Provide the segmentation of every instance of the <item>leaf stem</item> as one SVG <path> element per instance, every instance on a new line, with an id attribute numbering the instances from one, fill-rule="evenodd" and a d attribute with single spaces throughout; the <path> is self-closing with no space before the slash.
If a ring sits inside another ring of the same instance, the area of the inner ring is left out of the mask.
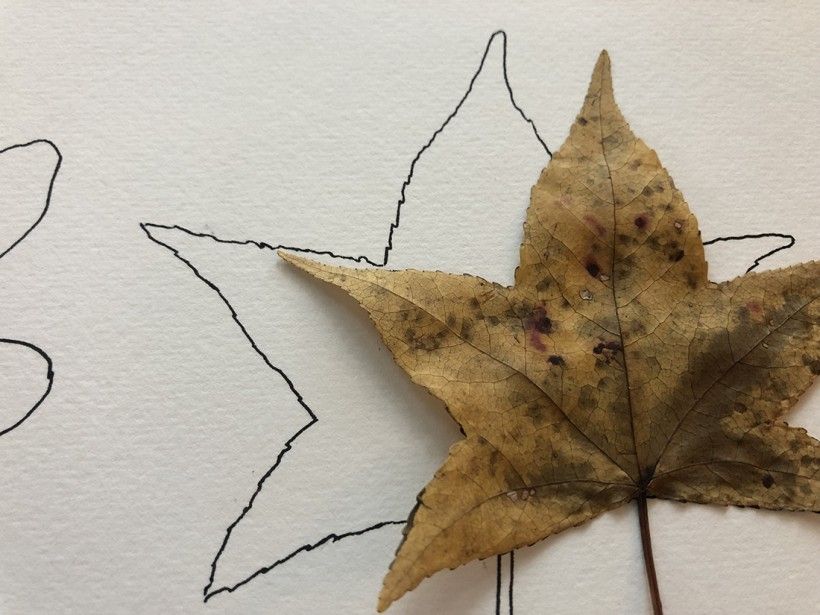
<path id="1" fill-rule="evenodd" d="M 651 539 L 648 515 L 647 500 L 645 493 L 641 493 L 637 500 L 639 518 L 640 532 L 646 573 L 650 591 L 653 615 L 662 615 L 663 611 L 662 606 L 652 550 Z"/>

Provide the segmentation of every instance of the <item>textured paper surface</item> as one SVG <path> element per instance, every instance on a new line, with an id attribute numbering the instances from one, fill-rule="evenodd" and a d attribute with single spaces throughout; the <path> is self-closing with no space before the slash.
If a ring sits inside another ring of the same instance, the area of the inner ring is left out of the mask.
<path id="1" fill-rule="evenodd" d="M 517 101 L 551 149 L 559 146 L 580 102 L 590 67 L 601 48 L 610 50 L 621 107 L 636 133 L 657 149 L 700 221 L 704 238 L 773 231 L 794 234 L 797 245 L 763 262 L 764 269 L 815 258 L 820 226 L 815 206 L 820 190 L 814 155 L 818 134 L 817 11 L 805 5 L 771 7 L 743 4 L 693 9 L 640 1 L 609 9 L 576 3 L 508 7 L 456 4 L 430 10 L 253 4 L 142 8 L 101 2 L 76 9 L 11 2 L 1 10 L 0 147 L 48 137 L 64 156 L 48 215 L 24 242 L 0 260 L 2 336 L 28 340 L 47 350 L 54 362 L 55 388 L 33 417 L 0 439 L 1 613 L 369 613 L 401 533 L 398 524 L 304 552 L 235 591 L 201 601 L 222 538 L 286 443 L 309 419 L 286 381 L 255 353 L 220 297 L 167 249 L 149 240 L 139 223 L 175 225 L 225 238 L 332 250 L 379 260 L 411 160 L 463 97 L 493 30 L 508 32 L 508 77 Z M 336 294 L 289 271 L 271 252 L 158 229 L 153 237 L 171 246 L 223 292 L 257 346 L 290 380 L 319 419 L 296 440 L 229 541 L 215 572 L 213 589 L 236 583 L 287 553 L 325 537 L 404 517 L 458 432 L 437 403 L 406 380 L 361 314 Z M 510 102 L 503 77 L 501 38 L 496 38 L 467 102 L 416 164 L 389 264 L 473 272 L 507 284 L 512 276 L 529 189 L 546 161 L 546 153 Z M 659 581 L 668 612 L 802 612 L 820 601 L 815 576 L 819 523 L 815 516 L 651 502 L 650 513 Z M 630 613 L 649 609 L 635 511 L 628 507 L 515 555 L 515 613 Z M 391 609 L 398 613 L 493 613 L 496 599 L 496 562 L 489 559 L 431 579 Z M 23 219 L 44 199 L 55 154 L 46 148 L 10 162 L 1 157 L 3 221 Z M 777 240 L 712 245 L 707 251 L 712 279 L 733 278 Z M 4 392 L 32 377 L 23 357 L 0 355 Z M 792 416 L 794 423 L 820 433 L 819 397 L 812 391 Z M 2 395 L 4 409 L 28 404 L 29 386 L 26 393 Z"/>

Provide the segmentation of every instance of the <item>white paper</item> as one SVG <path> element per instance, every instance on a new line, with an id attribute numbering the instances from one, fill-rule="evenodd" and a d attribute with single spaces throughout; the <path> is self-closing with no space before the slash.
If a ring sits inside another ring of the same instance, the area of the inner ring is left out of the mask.
<path id="1" fill-rule="evenodd" d="M 796 244 L 761 263 L 766 269 L 815 258 L 818 241 L 818 43 L 819 12 L 810 5 L 623 3 L 450 4 L 438 7 L 265 3 L 136 6 L 132 3 L 86 3 L 79 7 L 11 2 L 1 8 L 0 148 L 48 138 L 63 155 L 47 214 L 22 242 L 0 259 L 0 337 L 29 342 L 53 360 L 54 388 L 27 421 L 0 437 L 0 613 L 373 613 L 381 581 L 402 536 L 400 522 L 459 434 L 441 404 L 410 382 L 383 347 L 365 315 L 340 294 L 290 269 L 262 244 L 326 250 L 380 263 L 403 192 L 400 223 L 393 233 L 388 265 L 474 273 L 508 284 L 512 279 L 529 190 L 549 157 L 525 115 L 550 149 L 558 149 L 579 107 L 598 51 L 609 49 L 619 103 L 636 133 L 656 149 L 700 221 L 703 238 L 774 232 L 794 235 Z M 809 612 L 820 602 L 816 576 L 819 522 L 817 516 L 651 502 L 650 519 L 662 598 L 668 613 Z M 636 511 L 629 506 L 515 554 L 514 613 L 649 613 Z M 0 154 L 0 254 L 41 215 L 58 157 L 46 142 Z M 496 559 L 435 575 L 390 608 L 398 613 L 496 613 Z M 0 431 L 19 420 L 47 388 L 47 361 L 26 345 L 0 345 Z M 707 250 L 713 280 L 732 278 L 784 240 L 771 238 L 713 244 Z M 793 411 L 790 422 L 820 433 L 815 390 Z M 507 612 L 509 561 L 504 563 L 500 612 Z"/>

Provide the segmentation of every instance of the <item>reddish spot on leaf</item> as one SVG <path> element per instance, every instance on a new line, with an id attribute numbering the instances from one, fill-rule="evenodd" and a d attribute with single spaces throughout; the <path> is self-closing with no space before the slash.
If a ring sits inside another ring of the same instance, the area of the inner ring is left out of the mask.
<path id="1" fill-rule="evenodd" d="M 541 306 L 537 306 L 526 320 L 525 325 L 528 332 L 528 337 L 530 345 L 538 351 L 544 351 L 546 347 L 543 342 L 542 335 L 548 334 L 552 329 L 552 321 L 547 315 L 545 309 Z"/>
<path id="2" fill-rule="evenodd" d="M 585 215 L 583 219 L 588 226 L 593 230 L 598 237 L 603 237 L 606 233 L 606 229 L 600 222 L 597 218 L 591 215 Z"/>
<path id="3" fill-rule="evenodd" d="M 753 300 L 746 303 L 745 306 L 751 320 L 758 323 L 762 323 L 766 318 L 764 309 L 762 304 L 758 301 Z"/>

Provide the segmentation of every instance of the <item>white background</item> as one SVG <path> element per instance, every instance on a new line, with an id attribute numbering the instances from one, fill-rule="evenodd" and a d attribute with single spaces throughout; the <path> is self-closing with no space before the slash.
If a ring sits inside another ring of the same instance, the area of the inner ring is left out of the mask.
<path id="1" fill-rule="evenodd" d="M 631 3 L 447 4 L 422 7 L 191 2 L 166 7 L 100 1 L 75 7 L 10 0 L 0 10 L 0 147 L 39 138 L 51 138 L 65 155 L 49 215 L 29 238 L 0 262 L 0 336 L 35 341 L 55 359 L 55 390 L 32 418 L 0 440 L 0 613 L 370 613 L 401 532 L 396 525 L 302 554 L 235 592 L 201 602 L 212 560 L 225 532 L 285 443 L 307 418 L 284 381 L 253 351 L 220 298 L 168 250 L 146 238 L 138 223 L 176 224 L 223 237 L 335 250 L 379 260 L 410 161 L 463 96 L 493 30 L 509 33 L 508 74 L 517 100 L 552 149 L 558 148 L 580 106 L 596 56 L 604 46 L 611 53 L 617 97 L 635 132 L 657 150 L 698 217 L 704 237 L 780 230 L 797 236 L 797 246 L 763 263 L 767 269 L 816 257 L 820 176 L 817 171 L 820 11 L 812 3 Z M 298 439 L 230 540 L 216 572 L 215 587 L 232 584 L 306 543 L 404 516 L 458 434 L 438 403 L 408 383 L 363 316 L 339 295 L 289 270 L 269 250 L 225 245 L 170 231 L 157 234 L 221 289 L 262 351 L 288 375 L 320 420 Z M 390 264 L 473 272 L 507 283 L 512 277 L 528 193 L 547 157 L 510 103 L 503 83 L 500 39 L 496 39 L 471 97 L 415 168 Z M 817 576 L 818 516 L 651 502 L 650 513 L 660 585 L 667 613 L 808 612 L 820 604 Z M 635 509 L 627 507 L 516 554 L 515 613 L 635 613 L 649 610 Z M 391 608 L 391 613 L 493 613 L 496 562 L 489 560 L 437 575 Z M 53 153 L 46 149 L 4 161 L 0 223 L 26 216 L 44 197 Z M 733 277 L 772 242 L 709 249 L 713 279 Z M 798 406 L 790 421 L 820 433 L 817 391 Z M 3 389 L 30 373 L 31 362 L 1 355 Z"/>

